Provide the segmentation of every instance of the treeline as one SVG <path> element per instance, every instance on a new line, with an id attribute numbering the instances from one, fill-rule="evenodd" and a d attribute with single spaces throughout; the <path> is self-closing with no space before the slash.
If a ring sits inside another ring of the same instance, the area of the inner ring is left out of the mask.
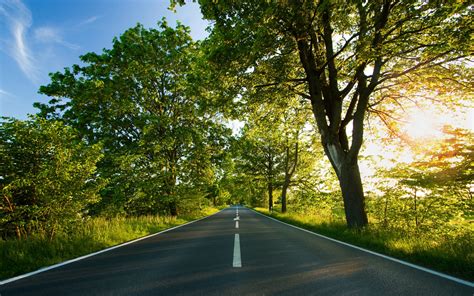
<path id="1" fill-rule="evenodd" d="M 468 130 L 445 125 L 439 138 L 408 141 L 400 137 L 385 133 L 386 129 L 380 124 L 373 133 L 382 132 L 383 136 L 378 135 L 370 141 L 377 143 L 384 142 L 387 147 L 384 153 L 373 155 L 364 147 L 362 151 L 361 164 L 370 169 L 364 176 L 364 183 L 366 190 L 366 208 L 369 220 L 373 226 L 405 233 L 426 234 L 468 238 L 474 213 L 473 193 L 474 133 Z M 283 213 L 287 211 L 308 216 L 318 216 L 318 220 L 341 223 L 345 222 L 344 202 L 341 198 L 340 185 L 337 178 L 323 154 L 323 149 L 320 144 L 314 141 L 314 123 L 303 120 L 309 109 L 263 104 L 258 104 L 258 110 L 251 109 L 246 112 L 248 118 L 240 136 L 234 141 L 232 158 L 233 166 L 227 169 L 225 178 L 220 182 L 220 191 L 232 196 L 234 201 L 275 210 Z M 413 158 L 408 162 L 400 160 L 407 153 Z M 468 244 L 472 246 L 472 240 L 468 240 Z M 386 160 L 390 155 L 395 158 Z M 392 152 L 388 146 L 394 147 Z"/>
<path id="2" fill-rule="evenodd" d="M 3 237 L 22 237 L 44 230 L 51 238 L 58 229 L 67 230 L 77 223 L 94 216 L 179 215 L 210 204 L 218 205 L 238 203 L 271 208 L 277 203 L 282 211 L 313 211 L 332 219 L 342 220 L 351 228 L 365 227 L 370 222 L 396 227 L 415 224 L 416 228 L 455 224 L 464 226 L 472 217 L 472 132 L 453 129 L 442 142 L 433 142 L 432 154 L 418 151 L 419 162 L 407 164 L 399 163 L 388 171 L 383 168 L 366 195 L 363 186 L 371 183 L 361 177 L 360 162 L 363 157 L 365 133 L 372 129 L 393 131 L 398 126 L 392 112 L 402 112 L 409 102 L 434 94 L 437 102 L 455 109 L 469 101 L 472 70 L 466 66 L 471 32 L 468 3 L 437 7 L 432 3 L 410 1 L 403 4 L 397 1 L 336 3 L 330 1 L 277 3 L 257 1 L 250 3 L 200 1 L 203 16 L 214 23 L 210 36 L 201 42 L 192 41 L 188 28 L 179 24 L 173 29 L 163 19 L 156 28 L 147 29 L 140 25 L 130 29 L 114 40 L 112 48 L 81 56 L 82 63 L 51 74 L 51 82 L 39 89 L 52 99 L 46 104 L 34 104 L 40 111 L 28 120 L 3 119 L 0 128 L 1 166 L 0 179 L 1 201 L 0 232 Z M 240 132 L 230 128 L 232 120 L 244 123 Z M 380 149 L 388 142 L 379 141 Z"/>
<path id="3" fill-rule="evenodd" d="M 394 118 L 388 108 L 387 104 L 399 113 L 413 102 L 421 101 L 425 97 L 431 98 L 433 102 L 446 103 L 454 110 L 460 107 L 462 101 L 471 99 L 472 69 L 468 66 L 470 35 L 472 31 L 471 6 L 466 3 L 439 5 L 433 2 L 413 1 L 357 1 L 344 3 L 335 1 L 271 2 L 260 1 L 238 2 L 225 1 L 217 4 L 211 1 L 200 1 L 201 10 L 205 18 L 212 21 L 212 31 L 208 40 L 211 48 L 209 56 L 210 63 L 214 64 L 223 88 L 220 92 L 224 100 L 231 102 L 238 107 L 264 102 L 271 103 L 281 101 L 287 102 L 296 97 L 301 107 L 309 109 L 318 131 L 313 137 L 319 143 L 335 174 L 342 199 L 345 221 L 350 228 L 359 228 L 368 225 L 366 202 L 359 162 L 369 120 L 375 117 L 382 118 L 380 126 L 390 125 Z M 268 192 L 271 192 L 272 177 L 268 176 Z M 267 167 L 272 168 L 272 157 L 268 157 Z M 185 1 L 172 1 L 181 4 Z"/>
<path id="4" fill-rule="evenodd" d="M 169 215 L 174 216 L 196 210 L 212 201 L 215 184 L 219 177 L 221 165 L 225 160 L 231 130 L 224 125 L 217 112 L 206 106 L 209 93 L 201 79 L 198 44 L 191 39 L 188 28 L 181 25 L 171 29 L 163 20 L 157 29 L 146 29 L 139 25 L 128 30 L 113 42 L 113 47 L 99 54 L 87 53 L 81 57 L 82 66 L 76 65 L 51 75 L 51 83 L 41 87 L 40 92 L 52 98 L 49 104 L 35 104 L 41 112 L 25 121 L 5 118 L 1 124 L 1 157 L 0 187 L 2 194 L 0 227 L 3 238 L 16 235 L 19 239 L 40 230 L 47 232 L 51 238 L 58 228 L 66 229 L 90 216 L 147 215 Z"/>

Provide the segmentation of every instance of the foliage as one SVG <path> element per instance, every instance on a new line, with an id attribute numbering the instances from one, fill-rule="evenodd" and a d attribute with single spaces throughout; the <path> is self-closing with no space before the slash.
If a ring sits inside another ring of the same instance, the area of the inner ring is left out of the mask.
<path id="1" fill-rule="evenodd" d="M 428 1 L 247 1 L 214 1 L 200 0 L 202 12 L 214 24 L 210 37 L 202 42 L 194 42 L 187 27 L 179 24 L 173 29 L 163 20 L 150 30 L 138 24 L 113 40 L 113 48 L 81 56 L 82 63 L 52 74 L 50 84 L 40 87 L 40 92 L 52 97 L 48 104 L 34 104 L 40 110 L 38 116 L 27 121 L 5 119 L 0 125 L 0 191 L 0 231 L 6 240 L 0 242 L 5 264 L 19 266 L 17 272 L 69 258 L 145 234 L 182 221 L 168 216 L 194 214 L 210 206 L 241 203 L 272 208 L 280 202 L 283 213 L 289 205 L 291 214 L 274 214 L 278 218 L 384 253 L 472 278 L 472 220 L 474 213 L 472 200 L 474 148 L 472 132 L 445 126 L 442 142 L 426 138 L 422 144 L 404 134 L 399 124 L 405 110 L 427 99 L 453 111 L 467 105 L 472 95 L 472 68 L 467 59 L 472 31 L 472 6 L 466 2 L 441 5 Z M 409 145 L 414 161 L 394 161 L 391 167 L 381 168 L 376 156 L 361 154 L 369 120 L 372 130 L 379 131 L 386 127 L 402 140 L 368 138 L 378 145 L 391 143 L 399 153 L 407 152 L 403 145 Z M 372 178 L 361 178 L 361 164 L 371 160 L 370 168 L 380 168 Z M 245 127 L 233 136 L 228 126 L 229 120 L 239 120 Z M 44 262 L 33 254 L 35 249 L 43 249 Z M 364 194 L 362 182 L 371 189 Z M 180 0 L 172 0 L 172 5 L 185 3 Z"/>
<path id="2" fill-rule="evenodd" d="M 284 208 L 292 191 L 308 182 L 314 169 L 315 159 L 319 156 L 313 152 L 316 148 L 310 135 L 314 132 L 311 125 L 307 123 L 307 115 L 308 111 L 299 107 L 299 103 L 296 98 L 291 99 L 285 98 L 283 106 L 275 102 L 250 105 L 246 106 L 246 121 L 239 137 L 233 143 L 235 165 L 234 170 L 236 179 L 254 196 L 246 199 L 253 205 L 261 205 L 265 199 L 270 210 L 274 202 L 281 202 Z M 275 98 L 283 94 L 274 93 Z M 279 198 L 277 194 L 274 201 L 274 193 L 279 193 Z M 267 198 L 263 197 L 266 191 Z M 286 106 L 292 103 L 292 107 Z"/>
<path id="3" fill-rule="evenodd" d="M 32 118 L 26 121 L 6 119 L 0 124 L 0 158 L 2 162 L 0 166 L 0 189 L 2 194 L 0 218 L 1 235 L 5 237 L 15 233 L 18 238 L 28 235 L 39 230 L 45 231 L 51 239 L 57 230 L 79 221 L 86 215 L 88 206 L 99 201 L 98 191 L 103 187 L 104 181 L 96 175 L 96 164 L 102 157 L 100 144 L 88 145 L 78 137 L 77 133 L 71 128 L 58 121 L 49 121 L 39 118 Z"/>
<path id="4" fill-rule="evenodd" d="M 96 212 L 114 215 L 123 211 L 129 214 L 137 215 L 163 213 L 168 212 L 176 216 L 179 207 L 191 204 L 179 201 L 184 192 L 189 197 L 201 198 L 214 181 L 214 173 L 222 158 L 229 132 L 206 106 L 207 91 L 200 82 L 202 70 L 199 66 L 200 54 L 197 43 L 193 42 L 189 34 L 189 28 L 179 24 L 173 29 L 163 20 L 157 29 L 146 29 L 140 25 L 130 29 L 114 40 L 112 49 L 104 50 L 102 54 L 88 53 L 81 57 L 84 66 L 76 65 L 51 75 L 51 84 L 41 87 L 40 92 L 53 97 L 48 105 L 37 104 L 41 111 L 41 115 L 47 118 L 59 118 L 67 124 L 76 128 L 89 143 L 104 142 L 105 157 L 99 165 L 99 172 L 110 180 L 109 185 L 102 192 L 103 202 L 95 208 Z"/>
<path id="5" fill-rule="evenodd" d="M 462 68 L 465 63 L 462 59 L 469 54 L 470 35 L 472 31 L 471 7 L 467 2 L 440 6 L 433 2 L 415 1 L 384 1 L 366 2 L 360 1 L 344 2 L 327 0 L 323 1 L 270 2 L 266 1 L 231 2 L 200 1 L 203 15 L 215 23 L 209 41 L 209 57 L 226 81 L 238 81 L 232 92 L 224 92 L 224 96 L 255 89 L 254 77 L 259 84 L 263 77 L 267 82 L 256 86 L 261 87 L 278 85 L 310 101 L 325 153 L 332 165 L 340 182 L 348 226 L 355 227 L 366 225 L 367 221 L 364 205 L 364 196 L 358 163 L 358 157 L 364 137 L 364 127 L 367 111 L 380 103 L 380 92 L 389 92 L 392 87 L 408 77 L 413 80 L 419 72 L 438 70 L 453 73 L 454 69 Z M 351 136 L 346 133 L 350 126 Z M 184 1 L 172 1 L 179 4 Z"/>
<path id="6" fill-rule="evenodd" d="M 386 178 L 378 187 L 384 195 L 382 200 L 374 202 L 374 215 L 387 226 L 412 229 L 421 229 L 443 232 L 450 228 L 467 227 L 466 223 L 472 219 L 474 210 L 472 198 L 474 152 L 472 143 L 473 137 L 472 132 L 461 129 L 455 129 L 446 125 L 444 129 L 444 138 L 437 140 L 432 140 L 412 147 L 416 154 L 415 161 L 408 163 L 399 163 L 393 168 L 389 170 L 381 170 L 380 174 Z"/>

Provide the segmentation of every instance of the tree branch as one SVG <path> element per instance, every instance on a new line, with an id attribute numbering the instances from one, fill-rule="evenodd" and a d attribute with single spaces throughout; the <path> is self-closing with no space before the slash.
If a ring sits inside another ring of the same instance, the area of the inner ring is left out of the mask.
<path id="1" fill-rule="evenodd" d="M 431 58 L 417 64 L 403 71 L 390 74 L 383 78 L 379 80 L 379 84 L 387 80 L 403 76 L 420 68 L 431 63 L 432 62 L 442 57 L 447 55 L 452 52 L 453 52 L 453 50 L 449 50 L 439 54 Z M 440 63 L 439 63 L 440 65 L 448 61 L 444 61 Z"/>
<path id="2" fill-rule="evenodd" d="M 261 88 L 273 86 L 279 85 L 291 82 L 307 82 L 307 78 L 301 78 L 299 79 L 290 79 L 285 81 L 275 82 L 264 84 L 253 86 L 256 88 Z"/>
<path id="3" fill-rule="evenodd" d="M 346 114 L 341 124 L 341 127 L 345 127 L 353 118 L 353 113 L 358 100 L 359 94 L 360 93 L 356 91 L 354 93 L 349 106 L 347 110 Z"/>

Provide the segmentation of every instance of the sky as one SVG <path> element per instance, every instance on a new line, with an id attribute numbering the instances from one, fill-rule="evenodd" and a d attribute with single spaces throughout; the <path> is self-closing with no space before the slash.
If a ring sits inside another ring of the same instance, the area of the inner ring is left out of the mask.
<path id="1" fill-rule="evenodd" d="M 198 5 L 190 1 L 183 7 L 177 7 L 177 13 L 168 10 L 169 0 L 0 0 L 0 116 L 14 117 L 20 119 L 26 119 L 29 114 L 34 114 L 38 111 L 32 106 L 35 101 L 45 103 L 49 100 L 46 96 L 38 94 L 39 87 L 49 83 L 49 73 L 60 71 L 67 67 L 80 63 L 79 56 L 89 52 L 100 52 L 105 48 L 111 48 L 113 38 L 119 36 L 127 29 L 141 23 L 147 28 L 155 27 L 158 21 L 165 17 L 170 25 L 174 26 L 177 20 L 191 28 L 191 35 L 196 40 L 205 38 L 207 34 L 206 29 L 209 23 L 203 19 Z"/>

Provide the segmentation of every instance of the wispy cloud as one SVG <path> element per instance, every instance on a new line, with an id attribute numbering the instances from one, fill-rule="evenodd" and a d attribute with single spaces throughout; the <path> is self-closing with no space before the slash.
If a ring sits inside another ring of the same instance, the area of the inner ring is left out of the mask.
<path id="1" fill-rule="evenodd" d="M 8 52 L 15 60 L 24 74 L 34 83 L 38 82 L 39 70 L 35 65 L 35 60 L 32 54 L 25 37 L 29 28 L 32 26 L 32 18 L 30 10 L 19 0 L 2 0 L 0 8 L 0 14 L 2 17 L 12 36 L 9 45 Z"/>
<path id="2" fill-rule="evenodd" d="M 5 97 L 3 96 L 8 97 L 12 97 L 14 96 L 10 93 L 2 89 L 0 89 L 0 97 Z"/>
<path id="3" fill-rule="evenodd" d="M 73 50 L 77 50 L 81 47 L 80 46 L 65 41 L 62 36 L 60 32 L 57 28 L 51 27 L 40 27 L 36 29 L 35 28 L 34 35 L 36 40 L 42 43 L 55 43 Z"/>
<path id="4" fill-rule="evenodd" d="M 102 16 L 98 15 L 100 16 L 93 16 L 86 19 L 77 24 L 78 27 L 87 25 L 93 23 L 102 17 Z"/>

